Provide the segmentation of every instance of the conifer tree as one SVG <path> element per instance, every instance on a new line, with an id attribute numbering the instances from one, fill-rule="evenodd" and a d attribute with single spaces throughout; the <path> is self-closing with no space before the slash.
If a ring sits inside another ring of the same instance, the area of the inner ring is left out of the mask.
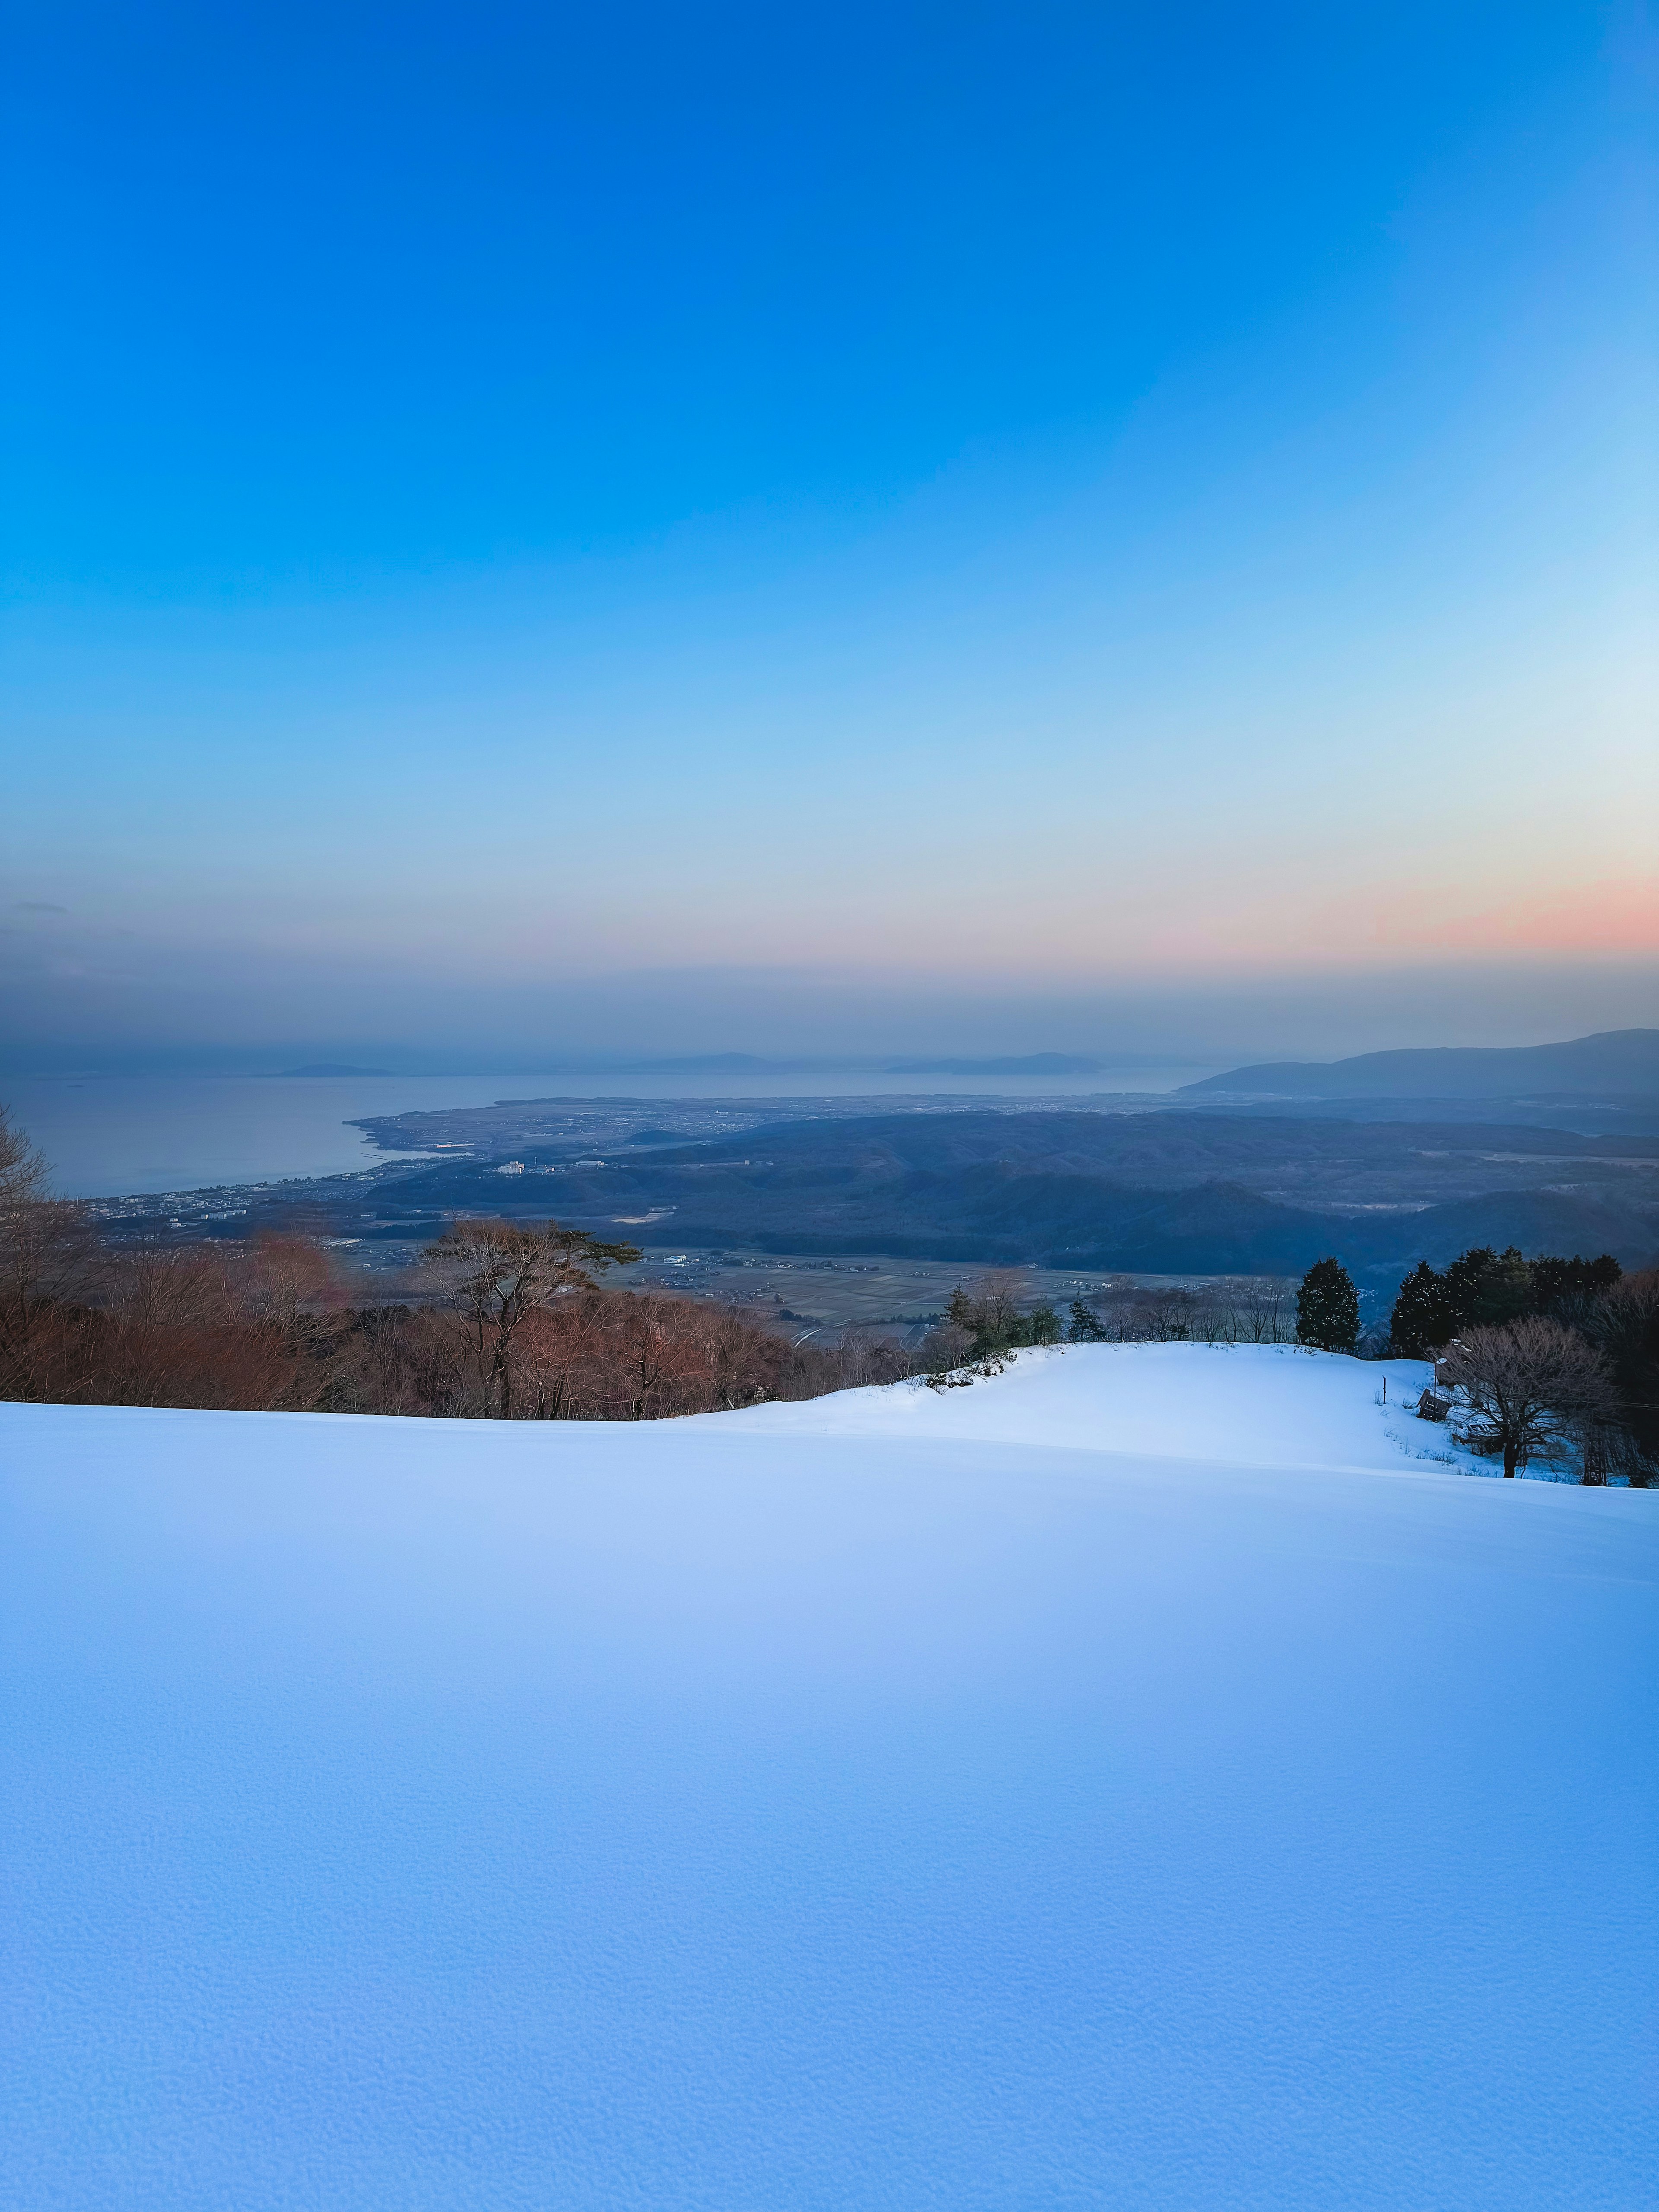
<path id="1" fill-rule="evenodd" d="M 1517 1248 L 1511 1246 L 1500 1254 L 1487 1247 L 1473 1248 L 1458 1255 L 1447 1267 L 1444 1279 L 1452 1306 L 1455 1331 L 1472 1326 L 1497 1326 L 1525 1316 L 1533 1310 L 1534 1297 L 1531 1267 Z"/>
<path id="2" fill-rule="evenodd" d="M 1531 1266 L 1518 1248 L 1511 1245 L 1500 1255 L 1483 1285 L 1477 1309 L 1471 1319 L 1482 1325 L 1500 1326 L 1533 1314 L 1534 1307 L 1534 1294 Z"/>
<path id="3" fill-rule="evenodd" d="M 1073 1301 L 1070 1307 L 1069 1340 L 1074 1343 L 1100 1342 L 1105 1340 L 1106 1330 L 1096 1310 L 1080 1297 Z"/>
<path id="4" fill-rule="evenodd" d="M 1025 1321 L 1026 1340 L 1036 1346 L 1048 1346 L 1062 1341 L 1066 1329 L 1051 1302 L 1043 1299 L 1035 1306 Z"/>
<path id="5" fill-rule="evenodd" d="M 1392 1311 L 1390 1324 L 1390 1347 L 1397 1356 L 1421 1358 L 1448 1343 L 1456 1333 L 1460 1322 L 1446 1280 L 1425 1261 L 1402 1283 Z"/>
<path id="6" fill-rule="evenodd" d="M 1594 1260 L 1539 1255 L 1529 1262 L 1534 1311 L 1551 1317 L 1571 1319 L 1574 1310 L 1604 1295 L 1622 1279 L 1623 1271 L 1616 1257 L 1607 1253 Z"/>
<path id="7" fill-rule="evenodd" d="M 1498 1264 L 1498 1255 L 1492 1247 L 1474 1247 L 1460 1253 L 1446 1267 L 1443 1279 L 1450 1305 L 1455 1329 L 1474 1324 L 1485 1282 Z"/>
<path id="8" fill-rule="evenodd" d="M 1303 1345 L 1333 1352 L 1352 1353 L 1358 1342 L 1359 1325 L 1358 1300 L 1352 1280 L 1334 1256 L 1316 1261 L 1304 1278 L 1297 1294 L 1297 1338 Z"/>

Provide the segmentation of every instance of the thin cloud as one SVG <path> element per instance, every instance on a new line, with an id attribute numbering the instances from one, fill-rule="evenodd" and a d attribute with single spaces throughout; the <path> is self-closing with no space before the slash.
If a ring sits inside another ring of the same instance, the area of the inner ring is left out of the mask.
<path id="1" fill-rule="evenodd" d="M 13 910 L 17 912 L 60 915 L 68 915 L 70 910 L 66 907 L 48 902 L 21 901 L 14 902 Z"/>

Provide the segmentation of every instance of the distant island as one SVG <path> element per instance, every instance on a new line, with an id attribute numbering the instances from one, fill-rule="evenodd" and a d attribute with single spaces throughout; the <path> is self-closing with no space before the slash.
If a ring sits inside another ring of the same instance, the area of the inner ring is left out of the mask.
<path id="1" fill-rule="evenodd" d="M 393 1072 L 384 1068 L 368 1067 L 337 1063 L 313 1063 L 278 1072 L 281 1078 L 347 1078 L 389 1077 Z"/>
<path id="2" fill-rule="evenodd" d="M 539 1073 L 680 1074 L 846 1076 L 861 1074 L 1046 1077 L 1099 1074 L 1109 1063 L 1095 1057 L 1045 1052 L 1018 1056 L 968 1057 L 836 1056 L 764 1057 L 745 1053 L 729 1053 L 643 1059 L 596 1055 L 538 1064 Z"/>
<path id="3" fill-rule="evenodd" d="M 652 1057 L 607 1052 L 539 1058 L 504 1069 L 486 1069 L 480 1072 L 530 1076 L 589 1075 L 750 1078 L 815 1075 L 842 1077 L 854 1075 L 1028 1078 L 1091 1077 L 1143 1064 L 1144 1056 L 1108 1060 L 1093 1055 L 1045 1051 L 1014 1055 L 945 1056 L 875 1054 L 764 1056 L 736 1051 Z M 319 1060 L 270 1073 L 282 1078 L 354 1078 L 465 1073 L 452 1066 L 415 1065 L 399 1070 Z"/>
<path id="4" fill-rule="evenodd" d="M 1097 1074 L 1107 1064 L 1095 1058 L 1047 1052 L 1023 1056 L 976 1059 L 896 1059 L 881 1062 L 879 1072 L 890 1074 L 937 1074 L 987 1076 L 1048 1076 Z"/>

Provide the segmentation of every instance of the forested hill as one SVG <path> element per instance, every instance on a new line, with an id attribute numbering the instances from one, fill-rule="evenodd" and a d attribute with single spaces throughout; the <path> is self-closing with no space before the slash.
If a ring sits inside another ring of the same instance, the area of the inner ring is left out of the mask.
<path id="1" fill-rule="evenodd" d="M 1659 1029 L 1630 1029 L 1529 1048 L 1461 1048 L 1378 1052 L 1328 1063 L 1283 1062 L 1240 1067 L 1183 1087 L 1176 1095 L 1184 1098 L 1235 1095 L 1293 1097 L 1517 1099 L 1526 1097 L 1659 1098 Z"/>
<path id="2" fill-rule="evenodd" d="M 1533 1128 L 1333 1122 L 1162 1115 L 1042 1114 L 905 1115 L 781 1125 L 709 1143 L 624 1146 L 599 1160 L 572 1161 L 568 1148 L 524 1146 L 510 1162 L 447 1162 L 398 1177 L 396 1194 L 407 1208 L 539 1214 L 636 1241 L 801 1252 L 862 1252 L 1165 1273 L 1288 1272 L 1330 1250 L 1368 1270 L 1446 1258 L 1475 1243 L 1617 1255 L 1638 1265 L 1659 1249 L 1659 1139 L 1625 1144 Z"/>

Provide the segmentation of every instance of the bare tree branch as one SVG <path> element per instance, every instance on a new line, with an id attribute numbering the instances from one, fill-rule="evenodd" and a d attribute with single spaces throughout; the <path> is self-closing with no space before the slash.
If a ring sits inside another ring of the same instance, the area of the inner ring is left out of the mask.
<path id="1" fill-rule="evenodd" d="M 1529 1316 L 1499 1327 L 1470 1328 L 1442 1354 L 1437 1370 L 1438 1380 L 1458 1389 L 1481 1426 L 1476 1432 L 1502 1451 L 1504 1477 L 1586 1425 L 1613 1419 L 1619 1402 L 1607 1361 L 1596 1348 L 1555 1321 Z"/>

